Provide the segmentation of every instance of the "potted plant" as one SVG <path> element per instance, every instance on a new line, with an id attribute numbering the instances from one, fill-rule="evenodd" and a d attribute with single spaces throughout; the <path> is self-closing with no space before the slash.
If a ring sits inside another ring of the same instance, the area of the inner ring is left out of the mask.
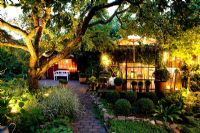
<path id="1" fill-rule="evenodd" d="M 97 85 L 97 83 L 98 85 L 97 80 L 95 76 L 91 76 L 88 80 L 88 82 L 90 90 L 96 90 Z"/>
<path id="2" fill-rule="evenodd" d="M 148 78 L 146 81 L 145 79 L 145 84 L 146 92 L 149 92 L 150 87 L 151 83 L 151 82 Z"/>
<path id="3" fill-rule="evenodd" d="M 80 72 L 79 75 L 79 82 L 82 83 L 86 83 L 87 78 L 86 77 L 86 73 L 82 72 Z"/>
<path id="4" fill-rule="evenodd" d="M 170 78 L 170 74 L 168 70 L 164 67 L 165 68 L 157 68 L 154 73 L 155 79 L 155 91 L 159 93 L 159 92 L 163 92 L 164 90 L 165 88 L 166 90 L 166 83 L 169 78 Z"/>
<path id="5" fill-rule="evenodd" d="M 143 83 L 144 82 L 140 81 L 138 83 L 139 92 L 141 93 L 143 88 Z"/>
<path id="6" fill-rule="evenodd" d="M 123 82 L 122 78 L 117 77 L 117 78 L 114 79 L 115 89 L 115 91 L 120 92 L 122 89 L 122 82 Z"/>
<path id="7" fill-rule="evenodd" d="M 68 81 L 67 79 L 60 79 L 59 82 L 62 87 L 67 87 Z"/>
<path id="8" fill-rule="evenodd" d="M 133 91 L 136 91 L 137 87 L 137 81 L 134 81 L 134 79 L 131 83 Z"/>

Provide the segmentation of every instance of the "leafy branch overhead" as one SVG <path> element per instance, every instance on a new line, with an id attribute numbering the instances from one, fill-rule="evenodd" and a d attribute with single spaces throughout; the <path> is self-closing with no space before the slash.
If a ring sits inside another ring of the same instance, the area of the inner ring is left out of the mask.
<path id="1" fill-rule="evenodd" d="M 50 67 L 55 63 L 69 55 L 72 50 L 76 49 L 79 43 L 84 39 L 90 39 L 90 36 L 94 35 L 92 31 L 98 26 L 106 25 L 116 18 L 122 28 L 120 30 L 122 38 L 128 34 L 138 34 L 142 36 L 149 36 L 154 37 L 159 34 L 157 38 L 160 42 L 165 44 L 168 40 L 168 35 L 171 36 L 178 29 L 187 29 L 195 26 L 199 24 L 198 18 L 199 12 L 197 11 L 199 8 L 199 3 L 195 1 L 184 1 L 174 0 L 170 2 L 167 0 L 152 1 L 146 0 L 114 0 L 110 2 L 107 0 L 18 0 L 17 2 L 13 0 L 1 0 L 0 5 L 1 8 L 6 8 L 12 6 L 17 7 L 22 9 L 23 13 L 20 17 L 20 21 L 16 24 L 12 23 L 17 20 L 7 21 L 1 14 L 0 21 L 0 46 L 4 46 L 18 48 L 26 51 L 30 54 L 29 63 L 29 70 L 30 84 L 37 85 L 37 81 L 46 71 Z M 42 54 L 48 51 L 59 51 L 45 60 L 41 60 Z M 102 35 L 100 29 L 94 33 L 103 38 L 109 39 L 106 34 Z M 107 9 L 115 6 L 116 8 L 111 16 L 109 15 Z M 13 33 L 19 35 L 24 41 L 20 41 L 14 39 Z M 88 40 L 85 42 L 94 43 L 99 42 L 94 37 L 93 40 Z M 105 41 L 106 46 L 110 41 Z M 90 32 L 86 32 L 89 28 Z M 192 25 L 190 27 L 186 24 Z M 101 43 L 97 43 L 98 46 Z"/>
<path id="2" fill-rule="evenodd" d="M 23 20 L 23 26 L 19 26 L 12 24 L 13 23 L 2 18 L 0 18 L 0 29 L 1 40 L 0 45 L 3 46 L 18 48 L 30 52 L 29 67 L 29 74 L 30 78 L 32 78 L 31 82 L 35 80 L 32 79 L 37 79 L 43 75 L 50 66 L 62 59 L 70 54 L 71 50 L 75 47 L 80 43 L 88 28 L 101 24 L 106 24 L 112 21 L 115 16 L 119 14 L 123 14 L 127 9 L 122 7 L 130 3 L 133 5 L 138 6 L 144 1 L 140 0 L 135 2 L 128 0 L 116 0 L 109 3 L 105 0 L 106 1 L 90 0 L 83 1 L 67 0 L 56 0 L 58 1 L 50 0 L 49 1 L 43 0 L 21 0 L 17 3 L 11 0 L 5 0 L 0 2 L 1 7 L 6 8 L 10 6 L 15 6 L 19 7 L 23 10 L 23 14 L 20 19 Z M 40 58 L 43 52 L 47 51 L 52 49 L 59 49 L 57 54 L 44 61 L 40 65 Z M 113 15 L 109 16 L 107 13 L 106 9 L 115 6 L 119 6 L 116 10 Z M 15 33 L 23 38 L 23 43 L 20 42 L 12 38 L 14 38 L 11 33 Z"/>

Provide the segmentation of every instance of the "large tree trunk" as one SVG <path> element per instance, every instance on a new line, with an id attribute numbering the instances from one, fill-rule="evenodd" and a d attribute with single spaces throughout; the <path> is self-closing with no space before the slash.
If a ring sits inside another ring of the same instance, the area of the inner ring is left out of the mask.
<path id="1" fill-rule="evenodd" d="M 28 75 L 29 90 L 34 92 L 38 90 L 39 89 L 39 85 L 38 82 L 39 78 L 36 73 L 37 72 L 36 68 L 29 68 Z"/>
<path id="2" fill-rule="evenodd" d="M 29 62 L 28 78 L 29 88 L 30 91 L 35 92 L 39 89 L 38 81 L 39 77 L 37 73 L 37 69 L 36 64 L 37 66 L 37 59 L 39 58 L 35 57 L 35 58 L 32 56 L 31 55 Z"/>

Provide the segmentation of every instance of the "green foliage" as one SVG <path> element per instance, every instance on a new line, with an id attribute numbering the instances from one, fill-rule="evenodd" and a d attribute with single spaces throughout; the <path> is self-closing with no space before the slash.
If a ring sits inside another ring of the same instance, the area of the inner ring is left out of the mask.
<path id="1" fill-rule="evenodd" d="M 65 79 L 61 79 L 60 78 L 59 83 L 65 84 L 68 84 L 68 81 Z"/>
<path id="2" fill-rule="evenodd" d="M 88 80 L 88 83 L 91 85 L 93 85 L 97 83 L 97 80 L 95 76 L 91 76 Z"/>
<path id="3" fill-rule="evenodd" d="M 135 106 L 136 110 L 136 112 L 146 114 L 152 113 L 153 110 L 155 106 L 152 100 L 148 98 L 142 98 L 138 100 L 134 106 Z"/>
<path id="4" fill-rule="evenodd" d="M 38 102 L 35 96 L 28 91 L 28 88 L 27 83 L 18 79 L 15 79 L 8 82 L 5 82 L 1 84 L 0 95 L 1 99 L 0 100 L 1 104 L 0 109 L 0 117 L 2 124 L 7 125 L 12 122 L 16 123 L 17 127 L 17 129 L 16 127 L 17 132 L 34 132 L 36 127 L 42 122 L 40 121 L 44 121 L 44 118 L 42 110 L 38 104 Z"/>
<path id="5" fill-rule="evenodd" d="M 137 93 L 134 91 L 128 91 L 130 92 L 126 92 L 125 95 L 125 99 L 126 99 L 132 104 L 134 104 L 135 100 L 136 102 L 137 97 Z"/>
<path id="6" fill-rule="evenodd" d="M 184 105 L 184 109 L 186 112 L 184 113 L 192 113 L 194 108 L 195 107 L 199 108 L 199 104 L 198 106 L 199 102 L 199 95 L 197 95 L 191 91 L 189 91 L 186 89 L 182 88 L 180 93 L 182 94 L 183 101 Z M 198 108 L 197 110 L 199 110 Z"/>
<path id="7" fill-rule="evenodd" d="M 156 125 L 153 125 L 145 122 L 137 121 L 125 121 L 115 120 L 111 120 L 110 125 L 111 125 L 111 129 L 110 127 L 109 132 L 124 133 L 166 133 L 168 132 L 164 129 Z"/>
<path id="8" fill-rule="evenodd" d="M 179 107 L 174 104 L 168 105 L 162 104 L 166 101 L 163 100 L 161 101 L 159 101 L 157 107 L 156 105 L 156 110 L 155 108 L 153 116 L 157 118 L 165 121 L 166 122 L 173 122 L 177 120 L 181 120 L 180 113 L 181 115 L 181 108 Z"/>
<path id="9" fill-rule="evenodd" d="M 114 84 L 118 86 L 122 85 L 122 78 L 118 78 L 118 77 L 114 79 Z"/>
<path id="10" fill-rule="evenodd" d="M 28 87 L 24 81 L 17 79 L 10 81 L 1 83 L 0 96 L 1 97 L 0 102 L 0 117 L 2 125 L 9 125 L 9 123 L 13 122 L 17 124 L 16 132 L 28 132 L 33 133 L 38 132 L 64 132 L 68 131 L 71 132 L 71 128 L 69 128 L 69 118 L 76 117 L 80 110 L 79 102 L 77 96 L 73 94 L 70 90 L 66 89 L 54 88 L 45 88 L 38 94 L 32 94 L 28 91 Z M 45 129 L 39 129 L 41 125 L 45 126 Z M 61 122 L 51 121 L 56 119 Z M 65 126 L 61 124 L 61 123 L 65 123 Z"/>
<path id="11" fill-rule="evenodd" d="M 113 104 L 120 98 L 120 94 L 118 92 L 114 91 L 110 92 L 106 92 L 105 97 L 108 102 Z"/>
<path id="12" fill-rule="evenodd" d="M 185 61 L 188 65 L 194 64 L 195 63 L 194 60 L 192 60 L 194 56 L 199 56 L 200 50 L 199 46 L 200 42 L 200 40 L 197 38 L 200 38 L 200 26 L 194 28 L 193 29 L 187 30 L 186 31 L 181 33 L 177 38 L 173 40 L 172 44 L 174 45 L 170 46 L 168 46 L 172 48 L 172 55 L 180 58 Z M 191 45 L 188 45 L 189 44 Z"/>
<path id="13" fill-rule="evenodd" d="M 184 124 L 181 124 L 180 127 L 181 128 L 181 132 L 186 133 L 196 133 L 200 132 L 200 119 L 198 118 L 197 118 L 190 116 L 185 116 L 184 119 L 185 117 L 184 122 Z"/>
<path id="14" fill-rule="evenodd" d="M 131 111 L 131 105 L 129 101 L 125 99 L 118 99 L 115 103 L 115 113 L 118 115 L 129 115 Z"/>
<path id="15" fill-rule="evenodd" d="M 174 105 L 178 106 L 183 107 L 184 103 L 183 97 L 181 92 L 173 92 L 169 93 L 166 93 L 165 96 L 164 101 L 166 101 L 162 103 L 165 104 L 166 102 L 166 105 L 176 104 Z"/>
<path id="16" fill-rule="evenodd" d="M 200 103 L 199 105 L 200 101 L 199 103 L 200 99 L 200 96 L 191 91 L 189 91 L 186 89 L 182 88 L 181 91 L 177 92 L 173 92 L 168 94 L 165 94 L 164 102 L 162 102 L 163 106 L 165 106 L 173 104 L 178 107 L 179 107 L 182 113 L 189 114 L 197 113 L 200 109 Z"/>
<path id="17" fill-rule="evenodd" d="M 33 104 L 28 106 L 26 110 L 21 111 L 21 113 L 17 116 L 12 117 L 14 118 L 17 125 L 17 132 L 29 132 L 33 133 L 37 131 L 36 130 L 40 127 L 38 126 L 43 123 L 44 121 L 45 123 L 45 118 L 43 114 L 43 111 L 41 107 L 37 105 L 37 102 L 34 106 Z"/>
<path id="18" fill-rule="evenodd" d="M 46 132 L 51 133 L 56 133 L 54 132 L 59 133 L 73 133 L 72 127 L 71 129 L 69 123 L 70 123 L 70 119 L 67 117 L 63 117 L 65 118 L 57 118 L 50 122 L 45 122 L 43 126 L 42 124 L 43 128 L 37 129 L 36 133 L 48 133 Z"/>
<path id="19" fill-rule="evenodd" d="M 170 74 L 168 70 L 165 68 L 157 68 L 154 73 L 156 81 L 157 80 L 162 81 L 166 81 L 170 78 Z"/>
<path id="20" fill-rule="evenodd" d="M 95 51 L 99 50 L 97 51 L 113 50 L 115 47 L 113 40 L 110 35 L 111 29 L 112 31 L 111 27 L 112 29 L 112 24 L 107 24 L 109 25 L 101 26 L 103 25 L 96 26 L 88 30 L 87 31 L 83 39 L 83 41 L 82 46 L 81 46 L 84 51 Z"/>
<path id="21" fill-rule="evenodd" d="M 80 111 L 80 104 L 77 95 L 76 95 L 69 89 L 59 88 L 55 87 L 53 88 L 47 88 L 40 92 L 40 93 L 38 96 L 38 98 L 40 102 L 41 107 L 42 107 L 44 114 L 46 118 L 51 120 L 59 116 L 67 116 L 70 118 L 76 118 L 77 116 Z"/>
<path id="22" fill-rule="evenodd" d="M 190 89 L 194 92 L 199 91 L 200 89 L 200 68 L 199 64 L 194 64 L 191 66 L 190 79 L 191 77 L 190 81 L 191 79 L 190 84 Z M 182 85 L 185 89 L 187 87 L 188 71 L 188 66 L 187 64 L 183 64 L 181 67 L 181 75 Z"/>
<path id="23" fill-rule="evenodd" d="M 13 51 L 13 49 L 4 48 L 0 48 L 0 70 L 2 70 L 6 69 L 5 73 L 2 75 L 0 75 L 0 78 L 2 78 L 6 80 L 8 80 L 14 78 L 19 77 L 23 78 L 24 74 L 25 76 L 27 72 L 27 65 L 26 67 L 28 60 L 27 62 L 27 58 L 28 56 L 22 51 L 21 50 Z"/>
<path id="24" fill-rule="evenodd" d="M 138 99 L 143 98 L 148 98 L 152 100 L 156 105 L 158 101 L 158 98 L 156 94 L 157 93 L 151 92 L 144 92 L 146 93 L 142 93 L 138 94 Z"/>
<path id="25" fill-rule="evenodd" d="M 100 77 L 103 77 L 101 78 L 105 77 L 109 78 L 111 75 L 111 73 L 107 71 L 104 71 L 100 72 Z"/>

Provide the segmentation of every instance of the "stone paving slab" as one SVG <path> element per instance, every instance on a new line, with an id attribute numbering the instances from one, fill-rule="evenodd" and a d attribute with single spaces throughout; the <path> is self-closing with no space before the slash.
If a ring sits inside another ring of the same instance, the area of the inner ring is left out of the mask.
<path id="1" fill-rule="evenodd" d="M 94 103 L 93 105 L 92 99 L 89 94 L 87 94 L 88 85 L 81 84 L 77 81 L 69 81 L 68 85 L 67 86 L 71 89 L 77 94 L 78 94 L 80 101 L 83 106 L 83 110 L 79 118 L 76 119 L 74 123 L 72 123 L 74 133 L 106 133 L 106 131 L 105 129 L 99 120 L 95 118 L 94 113 L 93 115 L 92 110 Z M 40 82 L 40 86 L 55 86 L 59 85 L 59 83 L 58 81 L 48 80 L 41 80 Z"/>

